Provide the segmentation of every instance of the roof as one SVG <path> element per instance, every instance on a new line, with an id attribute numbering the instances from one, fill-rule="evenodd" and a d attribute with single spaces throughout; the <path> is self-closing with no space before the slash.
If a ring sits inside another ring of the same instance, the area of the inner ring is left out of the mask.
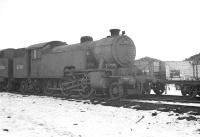
<path id="1" fill-rule="evenodd" d="M 8 49 L 4 49 L 0 50 L 0 51 L 4 51 L 15 50 L 14 48 L 6 48 Z"/>
<path id="2" fill-rule="evenodd" d="M 152 62 L 160 61 L 162 61 L 154 58 L 148 57 L 144 57 L 142 58 L 141 58 L 135 61 L 140 61 L 145 62 L 148 61 L 146 62 L 154 61 Z"/>
<path id="3" fill-rule="evenodd" d="M 67 43 L 60 41 L 49 41 L 51 42 L 46 42 L 32 45 L 27 48 L 27 49 L 31 49 L 42 48 L 48 45 L 53 45 L 57 46 L 62 45 Z"/>
<path id="4" fill-rule="evenodd" d="M 199 53 L 197 54 L 196 54 L 190 57 L 185 59 L 187 61 L 192 61 L 199 62 L 200 60 L 200 53 Z"/>

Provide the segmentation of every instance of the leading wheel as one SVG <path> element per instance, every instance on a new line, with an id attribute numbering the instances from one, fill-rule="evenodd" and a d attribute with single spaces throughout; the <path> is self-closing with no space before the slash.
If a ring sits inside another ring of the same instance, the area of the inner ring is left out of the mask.
<path id="1" fill-rule="evenodd" d="M 116 82 L 117 83 L 112 83 L 109 88 L 109 94 L 111 99 L 114 100 L 118 99 L 122 97 L 123 97 L 124 93 L 124 89 L 123 88 L 121 84 L 120 86 L 120 84 Z"/>
<path id="2" fill-rule="evenodd" d="M 151 88 L 149 82 L 145 82 L 143 85 L 142 94 L 145 95 L 149 95 L 151 91 Z"/>

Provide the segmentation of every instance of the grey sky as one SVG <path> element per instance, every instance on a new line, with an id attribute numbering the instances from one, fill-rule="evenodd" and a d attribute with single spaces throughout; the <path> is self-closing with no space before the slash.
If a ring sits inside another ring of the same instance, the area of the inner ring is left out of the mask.
<path id="1" fill-rule="evenodd" d="M 97 1 L 93 0 L 18 0 L 0 0 L 0 49 L 25 47 L 37 43 L 55 40 L 65 41 L 69 44 L 78 43 L 81 36 L 86 35 L 90 35 L 96 40 L 97 40 L 109 35 L 109 28 L 119 28 L 126 31 L 126 34 L 132 38 L 137 48 L 137 58 L 148 56 L 164 60 L 182 60 L 192 55 L 200 52 L 200 6 L 200 2 L 197 0 L 123 0 L 101 0 Z"/>

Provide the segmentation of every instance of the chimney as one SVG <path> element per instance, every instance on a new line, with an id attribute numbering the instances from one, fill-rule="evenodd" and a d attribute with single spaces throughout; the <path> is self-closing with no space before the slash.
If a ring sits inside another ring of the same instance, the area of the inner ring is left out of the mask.
<path id="1" fill-rule="evenodd" d="M 112 37 L 117 36 L 119 36 L 120 29 L 110 29 L 110 32 Z"/>

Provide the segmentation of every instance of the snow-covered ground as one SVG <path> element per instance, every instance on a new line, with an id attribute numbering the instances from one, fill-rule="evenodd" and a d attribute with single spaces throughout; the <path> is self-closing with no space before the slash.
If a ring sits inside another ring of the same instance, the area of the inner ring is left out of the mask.
<path id="1" fill-rule="evenodd" d="M 163 95 L 169 95 L 182 96 L 181 91 L 180 90 L 176 90 L 176 88 L 174 84 L 168 84 L 166 87 L 166 92 L 163 93 Z M 151 94 L 156 94 L 152 91 L 154 90 L 151 90 Z"/>
<path id="2" fill-rule="evenodd" d="M 0 93 L 0 137 L 129 137 L 133 136 L 138 137 L 195 137 L 200 136 L 200 116 L 195 116 L 197 119 L 191 121 L 184 119 L 180 119 L 180 117 L 187 117 L 191 115 L 186 113 L 177 115 L 176 113 L 172 112 L 162 112 L 154 110 L 149 111 L 145 110 L 137 110 L 129 108 L 106 106 L 90 104 L 89 101 L 73 101 L 58 99 L 52 97 L 30 96 L 26 96 L 7 93 Z"/>

